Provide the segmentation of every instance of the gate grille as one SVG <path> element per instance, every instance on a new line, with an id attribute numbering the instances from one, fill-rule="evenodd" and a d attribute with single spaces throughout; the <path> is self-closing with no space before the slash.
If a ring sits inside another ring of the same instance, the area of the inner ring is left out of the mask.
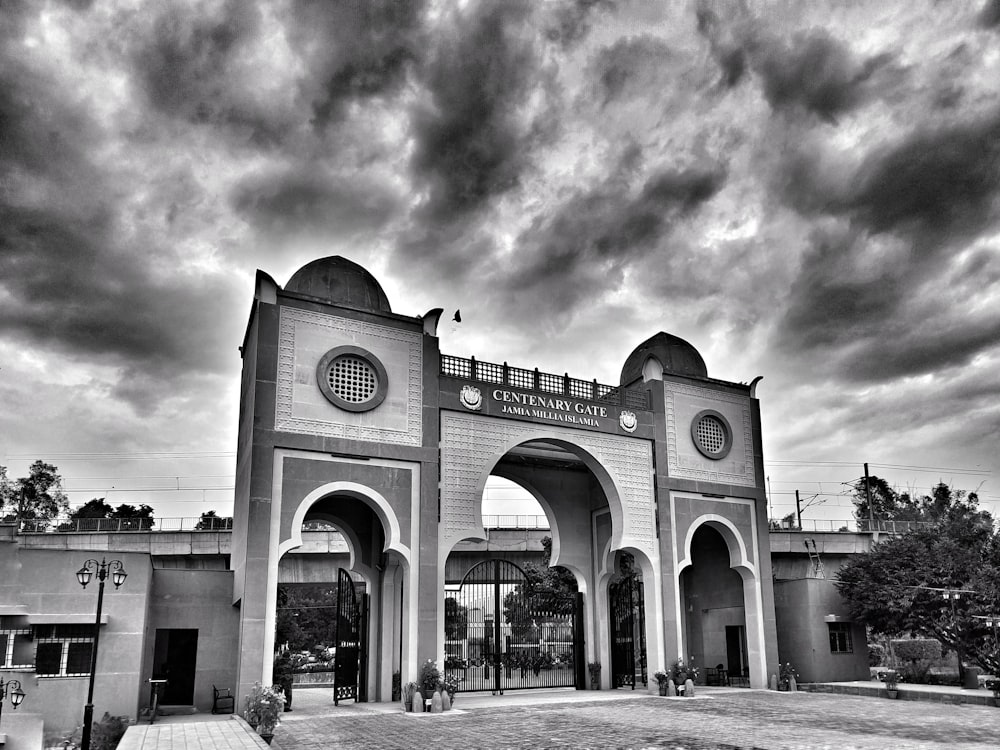
<path id="1" fill-rule="evenodd" d="M 463 692 L 488 690 L 501 693 L 505 690 L 556 687 L 580 687 L 581 652 L 580 633 L 577 623 L 583 605 L 580 594 L 568 594 L 535 586 L 518 566 L 506 560 L 488 560 L 473 567 L 466 575 L 457 591 L 445 593 L 445 676 L 458 680 L 458 690 Z"/>
<path id="2" fill-rule="evenodd" d="M 334 665 L 334 702 L 337 706 L 341 699 L 367 700 L 366 689 L 366 661 L 365 655 L 366 611 L 367 595 L 363 594 L 359 597 L 353 580 L 347 571 L 340 569 L 338 576 L 338 586 L 336 620 L 336 651 Z"/>
<path id="3" fill-rule="evenodd" d="M 635 577 L 629 577 L 609 587 L 609 596 L 612 654 L 612 673 L 614 687 L 630 687 L 635 690 L 638 678 L 642 685 L 647 685 L 647 672 L 644 619 L 644 596 L 642 579 Z"/>

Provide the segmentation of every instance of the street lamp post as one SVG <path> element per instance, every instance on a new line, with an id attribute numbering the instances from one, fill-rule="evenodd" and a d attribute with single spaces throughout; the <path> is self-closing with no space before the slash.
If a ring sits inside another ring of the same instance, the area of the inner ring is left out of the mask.
<path id="1" fill-rule="evenodd" d="M 2 720 L 3 701 L 8 695 L 9 690 L 10 700 L 15 711 L 24 699 L 26 695 L 22 689 L 19 680 L 10 680 L 5 683 L 0 675 L 0 722 Z"/>
<path id="2" fill-rule="evenodd" d="M 123 584 L 127 576 L 123 564 L 120 560 L 107 561 L 103 558 L 99 563 L 96 559 L 88 559 L 76 574 L 78 581 L 85 589 L 96 571 L 99 584 L 98 598 L 87 701 L 85 705 L 81 750 L 90 750 L 90 744 L 94 705 L 93 699 L 104 590 L 105 580 L 110 576 L 116 590 Z"/>

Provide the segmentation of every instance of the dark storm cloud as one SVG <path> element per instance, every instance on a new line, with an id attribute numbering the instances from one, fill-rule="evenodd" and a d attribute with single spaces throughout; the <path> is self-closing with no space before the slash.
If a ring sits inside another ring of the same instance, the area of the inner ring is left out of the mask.
<path id="1" fill-rule="evenodd" d="M 290 19 L 295 47 L 305 52 L 309 77 L 318 81 L 318 90 L 311 93 L 314 125 L 321 130 L 343 117 L 347 104 L 395 93 L 405 82 L 410 64 L 420 59 L 426 46 L 422 28 L 424 3 L 416 1 L 370 0 L 363 2 L 332 2 L 328 0 L 296 0 Z"/>
<path id="2" fill-rule="evenodd" d="M 258 146 L 273 145 L 281 140 L 287 127 L 287 114 L 272 110 L 255 99 L 255 81 L 247 81 L 235 71 L 237 59 L 259 40 L 261 17 L 256 4 L 240 0 L 228 0 L 212 15 L 205 12 L 195 14 L 186 9 L 166 7 L 154 19 L 148 30 L 130 29 L 125 42 L 131 50 L 132 64 L 139 83 L 152 106 L 161 113 L 199 125 L 222 127 Z"/>
<path id="3" fill-rule="evenodd" d="M 418 181 L 427 184 L 428 198 L 424 213 L 433 221 L 448 221 L 473 211 L 495 196 L 500 195 L 518 185 L 522 171 L 526 168 L 530 151 L 544 125 L 538 121 L 524 122 L 522 108 L 541 74 L 530 17 L 530 2 L 486 2 L 476 5 L 469 15 L 459 17 L 454 25 L 441 40 L 435 54 L 420 73 L 430 98 L 413 112 L 414 153 L 411 166 Z"/>
<path id="4" fill-rule="evenodd" d="M 816 29 L 794 36 L 789 43 L 776 39 L 765 39 L 754 48 L 751 58 L 753 67 L 761 76 L 765 95 L 770 105 L 777 110 L 792 110 L 800 108 L 813 113 L 827 121 L 834 121 L 839 114 L 852 110 L 868 96 L 867 85 L 874 75 L 889 64 L 891 57 L 884 55 L 872 56 L 860 64 L 847 47 L 824 30 Z"/>
<path id="5" fill-rule="evenodd" d="M 0 277 L 5 294 L 0 297 L 0 336 L 43 350 L 59 352 L 106 365 L 140 369 L 161 382 L 189 371 L 218 372 L 225 359 L 220 348 L 222 332 L 203 325 L 203 320 L 217 317 L 235 304 L 231 291 L 221 280 L 208 275 L 186 278 L 182 275 L 159 276 L 156 260 L 149 259 L 150 247 L 117 247 L 114 214 L 99 209 L 89 216 L 77 217 L 50 210 L 28 209 L 6 203 L 0 207 Z M 169 252 L 162 252 L 159 262 L 169 259 Z"/>
<path id="6" fill-rule="evenodd" d="M 881 153 L 872 154 L 858 176 L 856 193 L 846 195 L 845 208 L 874 231 L 882 231 L 911 228 L 921 232 L 974 234 L 997 216 L 996 198 L 1000 189 L 1000 110 L 977 121 L 917 132 Z"/>
<path id="7" fill-rule="evenodd" d="M 517 240 L 516 266 L 503 281 L 503 296 L 515 303 L 525 316 L 545 312 L 571 316 L 578 306 L 593 303 L 593 297 L 580 291 L 597 287 L 612 292 L 620 284 L 626 267 L 630 262 L 655 252 L 659 241 L 671 231 L 676 222 L 692 213 L 719 191 L 725 182 L 725 171 L 717 167 L 682 170 L 665 169 L 650 177 L 634 194 L 625 184 L 614 178 L 588 191 L 577 194 L 555 211 L 550 218 L 541 218 Z"/>
<path id="8" fill-rule="evenodd" d="M 376 230 L 384 225 L 401 207 L 401 200 L 386 187 L 368 177 L 329 175 L 313 169 L 298 167 L 283 173 L 257 175 L 245 181 L 236 188 L 231 199 L 233 208 L 259 229 L 271 236 L 281 237 L 302 232 L 331 233 L 337 235 Z"/>
<path id="9" fill-rule="evenodd" d="M 979 16 L 979 21 L 982 26 L 987 28 L 991 28 L 1000 26 L 1000 0 L 986 0 Z"/>
<path id="10" fill-rule="evenodd" d="M 649 94 L 655 83 L 655 77 L 671 57 L 670 49 L 666 43 L 653 37 L 646 35 L 619 40 L 609 47 L 603 48 L 596 56 L 592 64 L 602 92 L 602 100 L 604 107 L 626 93 Z"/>
<path id="11" fill-rule="evenodd" d="M 709 42 L 712 57 L 720 68 L 722 73 L 720 83 L 727 88 L 735 87 L 743 78 L 747 69 L 747 55 L 742 41 L 734 37 L 727 26 L 707 3 L 701 2 L 696 10 L 697 31 Z M 739 12 L 739 6 L 725 6 L 733 11 Z"/>
<path id="12" fill-rule="evenodd" d="M 0 195 L 0 337 L 28 351 L 65 356 L 69 361 L 142 372 L 159 386 L 160 395 L 148 393 L 140 406 L 146 408 L 163 397 L 165 382 L 193 372 L 219 372 L 224 361 L 223 332 L 202 325 L 205 317 L 220 317 L 234 302 L 226 281 L 208 274 L 186 278 L 182 264 L 167 244 L 119 211 L 130 197 L 126 179 L 120 182 L 113 166 L 101 167 L 95 159 L 101 132 L 77 98 L 66 94 L 57 81 L 28 66 L 17 54 L 15 45 L 0 46 L 0 173 L 6 175 Z"/>
<path id="13" fill-rule="evenodd" d="M 841 180 L 828 176 L 828 167 L 815 152 L 800 152 L 790 155 L 779 169 L 778 186 L 784 200 L 805 216 L 813 217 L 823 213 L 845 217 L 874 232 L 897 232 L 923 241 L 928 233 L 936 238 L 962 236 L 978 232 L 997 218 L 996 198 L 1000 192 L 1000 109 L 970 122 L 920 128 L 884 147 L 874 149 L 861 160 L 861 167 Z M 919 241 L 917 246 L 928 248 L 929 252 L 947 247 L 941 243 L 929 244 Z"/>
<path id="14" fill-rule="evenodd" d="M 581 41 L 590 32 L 593 22 L 592 17 L 601 11 L 608 12 L 614 9 L 615 3 L 610 0 L 569 0 L 564 2 L 554 3 L 551 12 L 551 20 L 548 24 L 546 35 L 550 41 L 558 42 L 564 47 L 569 47 Z"/>
<path id="15" fill-rule="evenodd" d="M 885 53 L 858 60 L 847 45 L 822 28 L 815 28 L 784 38 L 775 35 L 770 28 L 752 21 L 746 7 L 740 4 L 713 5 L 703 1 L 696 9 L 697 31 L 708 41 L 712 57 L 721 70 L 720 84 L 731 89 L 745 79 L 749 69 L 759 77 L 765 98 L 774 110 L 794 114 L 798 112 L 811 113 L 828 122 L 834 122 L 838 115 L 853 110 L 872 96 L 891 86 L 903 73 L 893 65 L 893 56 Z"/>

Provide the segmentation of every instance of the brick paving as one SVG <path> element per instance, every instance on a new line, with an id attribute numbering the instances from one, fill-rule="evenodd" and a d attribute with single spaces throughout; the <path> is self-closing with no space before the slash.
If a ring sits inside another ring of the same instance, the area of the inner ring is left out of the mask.
<path id="1" fill-rule="evenodd" d="M 573 692 L 535 697 L 522 693 L 509 702 L 458 696 L 455 712 L 432 715 L 405 714 L 395 705 L 346 703 L 335 709 L 329 702 L 329 691 L 311 690 L 295 691 L 295 712 L 285 715 L 275 734 L 275 746 L 283 750 L 449 749 L 624 748 L 655 750 L 763 749 L 770 750 L 930 750 L 934 749 L 993 750 L 1000 748 L 1000 707 L 900 701 L 860 696 L 702 688 L 695 699 L 663 698 L 619 691 L 598 694 Z"/>

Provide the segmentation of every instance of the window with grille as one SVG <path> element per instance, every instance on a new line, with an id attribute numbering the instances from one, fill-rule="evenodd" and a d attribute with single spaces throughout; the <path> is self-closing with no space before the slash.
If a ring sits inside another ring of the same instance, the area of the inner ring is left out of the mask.
<path id="1" fill-rule="evenodd" d="M 837 623 L 828 623 L 831 653 L 853 653 L 853 643 L 851 633 L 851 624 L 839 622 Z"/>
<path id="2" fill-rule="evenodd" d="M 91 667 L 94 625 L 38 625 L 35 629 L 35 673 L 41 677 L 56 677 L 89 676 Z"/>
<path id="3" fill-rule="evenodd" d="M 15 668 L 23 668 L 31 670 L 33 646 L 30 627 L 25 629 L 7 629 L 0 632 L 0 668 L 10 669 Z"/>
<path id="4" fill-rule="evenodd" d="M 691 436 L 696 447 L 702 455 L 715 460 L 723 458 L 729 453 L 732 443 L 732 430 L 728 421 L 722 414 L 714 410 L 704 410 L 696 415 L 691 424 Z"/>
<path id="5" fill-rule="evenodd" d="M 317 369 L 317 381 L 322 392 L 331 403 L 347 411 L 359 412 L 373 409 L 384 401 L 387 391 L 387 377 L 385 369 L 379 360 L 366 350 L 352 346 L 342 346 L 328 351 L 321 360 Z"/>

